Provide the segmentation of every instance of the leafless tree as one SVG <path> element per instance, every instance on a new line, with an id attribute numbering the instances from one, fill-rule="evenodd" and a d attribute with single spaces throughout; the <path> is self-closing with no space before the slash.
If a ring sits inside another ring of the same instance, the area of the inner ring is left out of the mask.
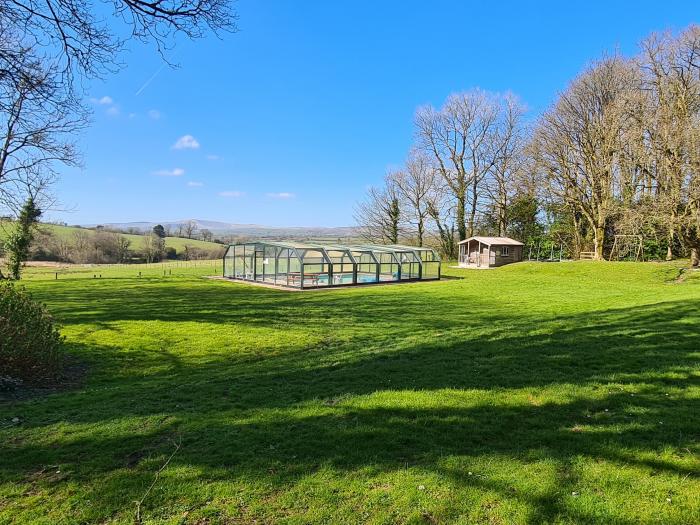
<path id="1" fill-rule="evenodd" d="M 3 23 L 9 29 L 23 35 L 23 40 L 30 45 L 40 46 L 58 59 L 61 72 L 70 76 L 74 73 L 92 76 L 115 70 L 118 66 L 115 60 L 124 43 L 123 30 L 119 29 L 89 0 L 0 0 L 0 11 Z M 192 39 L 201 37 L 208 31 L 236 31 L 236 14 L 232 9 L 230 0 L 115 0 L 113 17 L 123 22 L 132 38 L 145 42 L 154 42 L 161 54 L 172 46 L 175 36 L 181 34 Z"/>
<path id="2" fill-rule="evenodd" d="M 200 237 L 205 241 L 211 242 L 213 238 L 213 233 L 208 229 L 202 229 L 200 232 Z"/>
<path id="3" fill-rule="evenodd" d="M 496 148 L 496 156 L 491 169 L 487 190 L 492 204 L 496 212 L 499 236 L 505 236 L 508 228 L 508 207 L 518 185 L 517 175 L 525 167 L 524 149 L 528 138 L 523 123 L 525 108 L 513 94 L 507 94 L 503 99 L 503 107 L 502 114 L 493 144 Z"/>
<path id="4" fill-rule="evenodd" d="M 510 125 L 519 121 L 513 116 L 521 110 L 514 97 L 488 93 L 480 89 L 451 95 L 439 111 L 428 105 L 417 110 L 415 123 L 418 146 L 434 159 L 435 166 L 455 199 L 455 217 L 459 239 L 463 240 L 474 234 L 479 206 L 485 195 L 484 181 L 489 176 L 498 160 L 504 158 L 505 141 L 509 136 L 504 130 L 504 118 L 512 118 Z"/>
<path id="5" fill-rule="evenodd" d="M 91 262 L 92 258 L 93 246 L 91 233 L 87 230 L 77 229 L 79 230 L 74 231 L 72 237 L 72 253 L 71 258 L 74 262 L 83 263 Z"/>
<path id="6" fill-rule="evenodd" d="M 143 253 L 147 263 L 157 262 L 163 259 L 165 251 L 165 240 L 151 232 L 143 235 Z"/>
<path id="7" fill-rule="evenodd" d="M 404 168 L 388 174 L 396 190 L 400 200 L 400 208 L 404 210 L 404 219 L 416 236 L 417 246 L 423 246 L 426 230 L 430 216 L 429 210 L 430 196 L 434 193 L 438 176 L 433 166 L 427 157 L 419 153 L 413 153 L 409 157 Z"/>
<path id="8" fill-rule="evenodd" d="M 398 189 L 391 175 L 387 175 L 385 179 L 385 184 L 383 188 L 372 187 L 368 189 L 366 199 L 359 204 L 355 211 L 355 219 L 360 231 L 360 235 L 368 241 L 394 244 L 398 243 L 401 231 L 402 213 Z"/>
<path id="9" fill-rule="evenodd" d="M 42 199 L 42 195 L 56 176 L 55 168 L 57 164 L 75 166 L 80 161 L 74 143 L 76 134 L 86 125 L 86 116 L 79 103 L 57 78 L 55 65 L 38 59 L 35 48 L 21 46 L 18 38 L 0 24 L 0 47 L 5 48 L 13 47 L 19 51 L 17 55 L 9 58 L 7 54 L 0 53 L 0 207 L 16 210 L 29 195 L 39 202 L 44 210 L 49 206 Z"/>
<path id="10" fill-rule="evenodd" d="M 182 235 L 188 239 L 192 239 L 197 231 L 198 227 L 196 221 L 190 220 L 181 225 L 182 229 Z"/>
<path id="11" fill-rule="evenodd" d="M 457 244 L 455 214 L 455 201 L 450 191 L 442 184 L 435 184 L 427 196 L 427 210 L 431 220 L 430 227 L 436 232 L 441 254 L 456 260 L 457 254 Z"/>
<path id="12" fill-rule="evenodd" d="M 649 200 L 654 211 L 643 216 L 662 223 L 667 233 L 668 245 L 667 259 L 673 258 L 672 246 L 677 235 L 690 252 L 692 263 L 696 267 L 700 262 L 700 26 L 692 25 L 676 37 L 672 33 L 654 34 L 643 42 L 641 56 L 639 60 L 643 73 L 644 89 L 648 105 L 643 124 L 644 135 L 648 137 L 646 157 L 640 148 L 640 156 L 648 160 L 648 185 L 654 192 Z"/>
<path id="13" fill-rule="evenodd" d="M 592 230 L 595 258 L 603 259 L 606 225 L 616 205 L 616 181 L 621 151 L 621 138 L 630 121 L 628 108 L 629 96 L 638 86 L 636 70 L 630 62 L 619 57 L 614 57 L 601 60 L 584 71 L 560 96 L 554 106 L 543 115 L 538 125 L 534 141 L 539 165 L 543 172 L 548 191 L 552 197 L 564 202 L 574 210 L 580 211 Z"/>

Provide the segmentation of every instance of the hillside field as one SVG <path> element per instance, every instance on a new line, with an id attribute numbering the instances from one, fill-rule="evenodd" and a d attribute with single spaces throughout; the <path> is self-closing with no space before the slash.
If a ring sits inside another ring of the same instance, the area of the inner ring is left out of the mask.
<path id="1" fill-rule="evenodd" d="M 25 398 L 0 400 L 0 524 L 135 523 L 459 523 L 522 524 L 559 523 L 700 523 L 700 272 L 681 271 L 679 264 L 567 262 L 563 263 L 522 263 L 485 271 L 443 268 L 446 280 L 296 293 L 203 278 L 212 271 L 205 266 L 176 268 L 165 278 L 157 267 L 137 278 L 133 268 L 105 267 L 102 279 L 42 279 L 42 269 L 29 269 L 26 285 L 58 318 L 74 363 L 85 370 L 81 383 L 66 390 Z"/>
<path id="2" fill-rule="evenodd" d="M 197 239 L 189 239 L 178 237 L 165 237 L 166 248 L 170 247 L 174 248 L 178 254 L 184 253 L 185 245 L 202 249 L 223 249 L 223 245 Z M 59 238 L 69 238 L 77 231 L 84 231 L 91 232 L 94 230 L 59 225 L 42 223 L 39 227 L 41 231 L 49 232 Z M 128 234 L 120 234 L 127 238 L 131 241 L 131 249 L 138 249 L 142 247 L 144 241 L 142 235 Z M 8 221 L 0 222 L 0 240 L 5 238 Z"/>

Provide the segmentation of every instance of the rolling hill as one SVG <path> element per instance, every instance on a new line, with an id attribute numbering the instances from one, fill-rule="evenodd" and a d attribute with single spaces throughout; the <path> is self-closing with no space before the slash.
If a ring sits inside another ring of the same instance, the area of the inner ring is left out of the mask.
<path id="1" fill-rule="evenodd" d="M 320 227 L 315 226 L 307 227 L 282 227 L 253 224 L 240 224 L 198 219 L 183 219 L 181 220 L 155 222 L 141 221 L 118 223 L 102 223 L 103 227 L 127 230 L 133 228 L 142 231 L 148 231 L 158 224 L 175 231 L 182 225 L 190 221 L 195 222 L 199 230 L 206 229 L 217 235 L 243 236 L 257 238 L 350 238 L 358 236 L 357 227 Z M 97 225 L 93 224 L 84 227 L 94 227 Z"/>

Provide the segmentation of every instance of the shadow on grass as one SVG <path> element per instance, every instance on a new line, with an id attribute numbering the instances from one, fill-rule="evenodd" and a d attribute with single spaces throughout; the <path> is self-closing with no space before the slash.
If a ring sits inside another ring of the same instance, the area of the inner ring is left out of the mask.
<path id="1" fill-rule="evenodd" d="M 699 301 L 679 301 L 575 315 L 561 315 L 543 320 L 534 315 L 481 312 L 477 318 L 460 312 L 463 303 L 446 299 L 427 312 L 425 296 L 407 293 L 402 297 L 367 294 L 287 296 L 277 291 L 208 287 L 194 290 L 196 301 L 184 292 L 140 285 L 120 293 L 99 287 L 66 292 L 58 301 L 60 319 L 66 323 L 96 323 L 108 329 L 115 320 L 152 320 L 289 327 L 302 323 L 323 327 L 324 321 L 338 315 L 356 327 L 384 326 L 383 339 L 361 330 L 348 340 L 333 340 L 265 358 L 232 354 L 196 364 L 165 348 L 133 350 L 129 355 L 147 371 L 157 364 L 163 368 L 156 374 L 118 376 L 81 392 L 66 393 L 42 400 L 41 416 L 23 423 L 25 431 L 66 423 L 96 425 L 98 430 L 57 437 L 55 442 L 10 440 L 0 443 L 1 478 L 22 481 L 41 466 L 59 464 L 82 483 L 116 470 L 90 497 L 115 511 L 135 500 L 151 478 L 153 470 L 137 468 L 142 457 L 167 453 L 169 436 L 182 436 L 183 446 L 172 464 L 197 467 L 203 480 L 237 481 L 254 479 L 280 490 L 325 467 L 347 473 L 369 468 L 386 473 L 412 467 L 440 476 L 454 488 L 476 486 L 529 506 L 531 523 L 561 520 L 598 521 L 602 518 L 564 505 L 561 497 L 576 489 L 577 477 L 571 463 L 582 457 L 697 479 L 700 474 L 698 463 L 659 459 L 659 450 L 698 450 L 697 400 L 682 391 L 699 385 Z M 445 466 L 445 458 L 456 457 L 468 464 L 490 454 L 512 459 L 514 465 L 547 458 L 556 462 L 562 474 L 545 495 L 528 494 L 486 476 L 468 476 L 465 468 Z M 148 418 L 143 429 L 126 433 L 99 431 L 100 426 L 131 418 Z M 117 368 L 121 358 L 114 348 L 77 348 L 82 356 L 95 352 Z M 402 396 L 425 395 L 438 390 L 434 405 L 406 402 Z M 533 400 L 503 398 L 508 389 L 532 389 Z M 419 341 L 409 335 L 426 328 L 444 332 L 442 337 Z M 557 402 L 536 400 L 540 389 L 561 389 Z M 87 314 L 77 306 L 85 300 L 96 307 Z M 398 304 L 409 322 L 392 316 Z M 372 406 L 373 394 L 388 397 Z M 609 521 L 628 523 L 617 516 Z"/>

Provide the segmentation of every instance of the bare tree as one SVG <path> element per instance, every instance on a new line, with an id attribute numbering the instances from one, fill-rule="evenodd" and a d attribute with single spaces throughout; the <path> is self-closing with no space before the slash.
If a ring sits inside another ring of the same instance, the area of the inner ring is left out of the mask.
<path id="1" fill-rule="evenodd" d="M 355 211 L 355 218 L 360 230 L 360 235 L 368 241 L 397 244 L 401 231 L 402 211 L 400 205 L 400 197 L 395 183 L 390 175 L 385 178 L 385 186 L 381 188 L 372 187 L 368 190 L 366 199 L 358 205 Z"/>
<path id="2" fill-rule="evenodd" d="M 143 253 L 147 263 L 157 262 L 163 259 L 165 251 L 165 240 L 152 232 L 144 234 L 143 240 Z"/>
<path id="3" fill-rule="evenodd" d="M 208 229 L 202 229 L 200 232 L 200 237 L 205 241 L 211 242 L 213 238 L 213 233 Z"/>
<path id="4" fill-rule="evenodd" d="M 653 211 L 638 216 L 662 223 L 666 231 L 668 244 L 667 259 L 672 259 L 674 241 L 677 235 L 690 252 L 692 264 L 696 267 L 700 262 L 700 26 L 693 25 L 676 37 L 670 33 L 654 34 L 643 42 L 640 64 L 643 71 L 644 91 L 649 95 L 646 99 L 647 109 L 643 123 L 644 136 L 648 137 L 646 155 L 648 162 L 649 186 L 654 192 L 650 199 Z"/>
<path id="5" fill-rule="evenodd" d="M 30 45 L 38 45 L 57 59 L 61 72 L 70 76 L 74 73 L 92 76 L 115 70 L 118 66 L 115 60 L 124 43 L 124 38 L 117 35 L 117 31 L 123 35 L 125 31 L 113 29 L 114 25 L 108 21 L 93 3 L 88 0 L 0 0 L 0 11 L 3 23 L 9 29 L 23 35 L 23 40 Z M 161 0 L 153 2 L 146 0 L 114 0 L 114 17 L 125 24 L 132 37 L 144 42 L 154 42 L 161 54 L 173 44 L 176 35 L 182 34 L 191 39 L 202 37 L 209 30 L 216 32 L 236 30 L 236 14 L 232 9 L 230 0 Z"/>
<path id="6" fill-rule="evenodd" d="M 74 231 L 72 237 L 72 254 L 71 258 L 76 262 L 85 263 L 89 262 L 92 258 L 93 245 L 92 240 L 92 234 L 86 230 L 79 229 Z"/>
<path id="7" fill-rule="evenodd" d="M 455 213 L 455 201 L 449 190 L 443 184 L 435 184 L 427 197 L 427 211 L 432 221 L 432 225 L 436 231 L 441 253 L 446 256 L 452 259 L 457 259 L 457 247 Z"/>
<path id="8" fill-rule="evenodd" d="M 43 61 L 36 56 L 34 49 L 20 46 L 17 38 L 0 24 L 0 44 L 2 48 L 16 46 L 19 51 L 18 56 L 9 58 L 0 52 L 0 207 L 17 210 L 23 201 L 30 197 L 41 203 L 43 210 L 48 207 L 44 193 L 56 176 L 55 164 L 74 166 L 78 164 L 79 158 L 74 145 L 75 136 L 85 125 L 86 117 L 79 103 L 57 78 L 55 65 Z"/>
<path id="9" fill-rule="evenodd" d="M 196 221 L 190 220 L 181 225 L 182 229 L 182 233 L 186 238 L 191 239 L 193 238 L 198 229 Z"/>
<path id="10" fill-rule="evenodd" d="M 487 190 L 496 213 L 499 236 L 505 236 L 508 228 L 508 208 L 517 186 L 517 174 L 525 165 L 524 153 L 527 137 L 523 124 L 525 108 L 513 94 L 507 94 L 503 100 L 503 111 L 493 144 L 496 148 L 496 156 L 491 169 L 491 175 Z"/>
<path id="11" fill-rule="evenodd" d="M 504 108 L 512 110 L 515 115 L 515 97 L 489 93 L 479 89 L 451 95 L 439 111 L 429 106 L 418 109 L 415 119 L 418 146 L 434 159 L 435 166 L 455 199 L 455 215 L 459 239 L 463 240 L 474 234 L 478 210 L 485 193 L 484 181 L 491 172 L 499 158 L 503 158 L 504 140 L 508 136 L 500 131 L 504 116 L 509 114 Z"/>
<path id="12" fill-rule="evenodd" d="M 82 102 L 81 85 L 74 78 L 98 76 L 119 69 L 118 56 L 127 35 L 144 42 L 153 42 L 163 57 L 178 34 L 192 39 L 201 37 L 208 32 L 235 31 L 237 17 L 231 6 L 232 0 L 114 0 L 114 17 L 125 23 L 128 33 L 118 29 L 106 19 L 98 6 L 89 0 L 0 0 L 0 134 L 0 206 L 17 207 L 28 198 L 27 191 L 37 193 L 37 189 L 46 190 L 55 177 L 55 163 L 74 165 L 78 159 L 70 137 L 87 124 L 87 114 Z"/>
<path id="13" fill-rule="evenodd" d="M 555 105 L 541 117 L 535 136 L 535 150 L 551 196 L 565 202 L 573 209 L 579 211 L 588 223 L 592 231 L 595 259 L 603 259 L 606 225 L 616 205 L 616 178 L 621 149 L 621 138 L 629 122 L 629 94 L 639 87 L 636 70 L 630 62 L 618 57 L 611 57 L 600 61 L 583 72 L 559 98 Z"/>
<path id="14" fill-rule="evenodd" d="M 413 153 L 409 157 L 403 169 L 389 174 L 401 202 L 400 206 L 404 211 L 404 219 L 415 233 L 418 246 L 423 246 L 426 230 L 430 216 L 429 210 L 430 196 L 434 191 L 438 176 L 429 159 L 420 153 Z"/>

